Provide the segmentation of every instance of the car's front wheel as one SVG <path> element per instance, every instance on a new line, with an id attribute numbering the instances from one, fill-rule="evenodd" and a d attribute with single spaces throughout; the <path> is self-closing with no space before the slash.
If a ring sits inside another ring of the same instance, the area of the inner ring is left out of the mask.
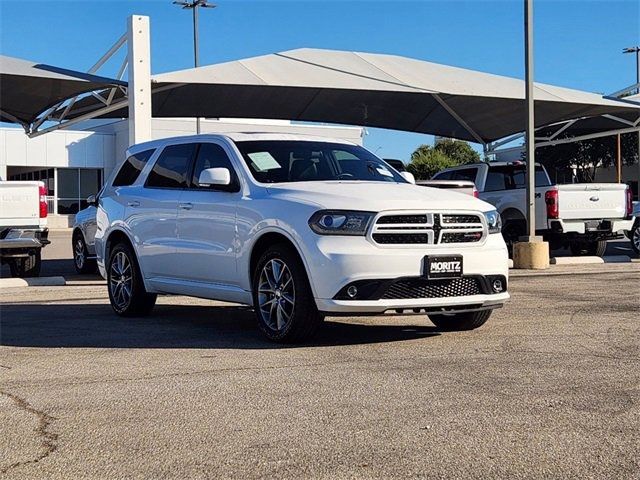
<path id="1" fill-rule="evenodd" d="M 255 267 L 253 274 L 253 296 L 254 308 L 260 330 L 271 340 L 284 343 L 299 342 L 308 339 L 314 334 L 322 320 L 322 315 L 318 312 L 304 267 L 296 252 L 286 244 L 279 244 L 270 247 L 262 254 Z"/>
<path id="2" fill-rule="evenodd" d="M 482 310 L 484 311 L 451 314 L 447 315 L 435 314 L 429 315 L 429 319 L 441 330 L 448 331 L 459 331 L 472 330 L 478 328 L 484 324 L 489 318 L 491 316 L 492 310 Z"/>
<path id="3" fill-rule="evenodd" d="M 120 316 L 143 316 L 149 314 L 155 305 L 157 295 L 148 293 L 145 289 L 138 263 L 131 247 L 125 243 L 118 243 L 111 251 L 106 269 L 109 297 L 112 308 Z"/>

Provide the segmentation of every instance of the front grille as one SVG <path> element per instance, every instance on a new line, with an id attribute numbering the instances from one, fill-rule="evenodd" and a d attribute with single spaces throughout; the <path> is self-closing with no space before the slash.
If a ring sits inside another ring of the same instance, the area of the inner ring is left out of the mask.
<path id="1" fill-rule="evenodd" d="M 391 284 L 381 298 L 384 299 L 405 299 L 428 298 L 437 298 L 467 296 L 481 294 L 482 290 L 477 279 L 470 277 L 463 277 L 454 279 L 440 280 L 413 279 L 403 280 Z"/>
<path id="2" fill-rule="evenodd" d="M 378 218 L 373 228 L 372 237 L 375 242 L 382 245 L 400 245 L 473 243 L 481 241 L 485 232 L 481 216 L 476 214 L 462 213 L 426 213 L 424 214 L 396 214 L 384 215 Z"/>
<path id="3" fill-rule="evenodd" d="M 428 235 L 424 234 L 373 234 L 373 238 L 377 243 L 382 244 L 392 244 L 396 245 L 401 244 L 429 244 Z"/>

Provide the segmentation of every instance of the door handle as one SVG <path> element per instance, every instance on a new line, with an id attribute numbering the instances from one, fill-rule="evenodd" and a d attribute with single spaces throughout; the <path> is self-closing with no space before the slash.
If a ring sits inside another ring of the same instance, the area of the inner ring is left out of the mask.
<path id="1" fill-rule="evenodd" d="M 178 207 L 185 210 L 189 210 L 193 208 L 193 204 L 189 202 L 185 202 L 187 203 L 181 203 L 177 206 L 180 206 Z"/>
<path id="2" fill-rule="evenodd" d="M 132 207 L 138 207 L 140 206 L 140 202 L 138 201 L 129 201 L 127 204 L 127 206 Z"/>

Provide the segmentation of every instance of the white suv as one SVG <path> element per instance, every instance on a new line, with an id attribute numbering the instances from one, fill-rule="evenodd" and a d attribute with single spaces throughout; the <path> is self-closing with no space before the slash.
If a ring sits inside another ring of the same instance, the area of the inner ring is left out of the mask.
<path id="1" fill-rule="evenodd" d="M 131 146 L 127 160 L 108 182 L 100 196 L 97 217 L 96 250 L 100 273 L 107 279 L 111 306 L 120 316 L 149 314 L 159 293 L 190 295 L 254 306 L 259 326 L 270 340 L 299 341 L 311 335 L 326 315 L 378 314 L 388 311 L 425 312 L 438 327 L 449 330 L 478 328 L 510 297 L 507 291 L 507 249 L 500 233 L 500 218 L 493 206 L 467 195 L 412 185 L 398 172 L 364 148 L 344 141 L 278 134 L 228 134 L 172 138 Z"/>

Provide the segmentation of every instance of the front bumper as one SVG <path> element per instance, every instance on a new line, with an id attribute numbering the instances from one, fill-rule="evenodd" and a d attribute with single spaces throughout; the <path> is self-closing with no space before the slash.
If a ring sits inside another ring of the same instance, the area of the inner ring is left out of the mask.
<path id="1" fill-rule="evenodd" d="M 463 277 L 501 276 L 508 281 L 508 257 L 507 250 L 501 235 L 489 235 L 484 242 L 475 244 L 449 244 L 388 248 L 375 245 L 363 237 L 321 237 L 303 254 L 317 306 L 320 311 L 331 313 L 382 313 L 388 310 L 401 309 L 423 309 L 467 306 L 471 309 L 495 308 L 509 299 L 509 293 L 485 293 L 434 298 L 386 298 L 384 294 L 353 300 L 342 299 L 338 293 L 353 282 L 386 280 L 391 282 L 405 278 L 423 279 L 424 256 L 429 255 L 461 255 L 463 259 Z"/>

